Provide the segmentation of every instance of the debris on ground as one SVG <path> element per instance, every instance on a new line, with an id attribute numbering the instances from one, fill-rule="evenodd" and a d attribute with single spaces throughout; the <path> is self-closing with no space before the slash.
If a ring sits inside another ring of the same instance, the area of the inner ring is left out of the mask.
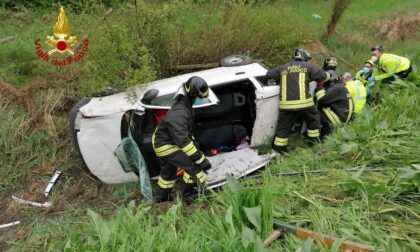
<path id="1" fill-rule="evenodd" d="M 301 228 L 295 226 L 280 222 L 274 222 L 274 226 L 275 230 L 264 242 L 267 247 L 271 243 L 277 238 L 278 238 L 284 233 L 292 233 L 299 238 L 307 240 L 307 239 L 311 239 L 318 244 L 321 244 L 331 248 L 335 242 L 340 239 L 332 236 L 325 235 L 309 230 Z M 350 241 L 344 240 L 339 247 L 341 251 L 351 251 L 368 252 L 375 251 L 375 248 L 370 246 Z"/>
<path id="2" fill-rule="evenodd" d="M 31 205 L 37 207 L 44 208 L 48 208 L 52 206 L 52 203 L 47 201 L 48 202 L 42 203 L 36 202 L 22 199 L 13 195 L 12 194 L 12 198 L 17 202 L 23 204 Z"/>
<path id="3" fill-rule="evenodd" d="M 413 16 L 401 16 L 391 20 L 382 22 L 379 25 L 379 35 L 383 36 L 390 40 L 403 40 L 407 39 L 412 38 L 417 35 L 420 28 L 420 11 Z"/>
<path id="4" fill-rule="evenodd" d="M 16 221 L 14 222 L 3 224 L 0 225 L 0 229 L 9 227 L 20 224 L 20 221 Z"/>
<path id="5" fill-rule="evenodd" d="M 56 171 L 55 173 L 49 182 L 46 188 L 45 187 L 44 193 L 45 197 L 48 197 L 50 194 L 53 187 L 62 173 L 61 171 Z"/>

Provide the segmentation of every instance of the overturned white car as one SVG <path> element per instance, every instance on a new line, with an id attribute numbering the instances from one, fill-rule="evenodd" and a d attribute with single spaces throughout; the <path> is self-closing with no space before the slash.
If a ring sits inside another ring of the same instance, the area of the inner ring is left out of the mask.
<path id="1" fill-rule="evenodd" d="M 279 95 L 279 86 L 274 85 L 265 78 L 267 70 L 261 63 L 248 63 L 237 57 L 226 58 L 224 66 L 156 81 L 136 87 L 129 92 L 135 92 L 137 98 L 133 101 L 129 97 L 128 93 L 124 92 L 100 98 L 85 98 L 75 105 L 70 113 L 70 125 L 75 143 L 90 171 L 102 181 L 106 183 L 117 183 L 138 180 L 138 175 L 134 172 L 127 172 L 123 169 L 114 152 L 123 137 L 127 136 L 128 126 L 126 115 L 130 113 L 135 126 L 131 132 L 143 156 L 152 176 L 157 175 L 160 168 L 160 163 L 153 150 L 151 141 L 153 133 L 157 124 L 165 113 L 170 108 L 173 96 L 185 81 L 192 76 L 199 76 L 206 80 L 210 88 L 210 96 L 194 106 L 195 116 L 195 123 L 194 136 L 202 151 L 207 155 L 213 167 L 208 171 L 207 180 L 207 187 L 212 188 L 222 185 L 226 179 L 226 174 L 241 177 L 259 169 L 268 163 L 273 156 L 269 154 L 259 155 L 255 147 L 268 142 L 274 135 L 277 122 Z M 246 132 L 240 148 L 233 132 L 238 128 Z"/>

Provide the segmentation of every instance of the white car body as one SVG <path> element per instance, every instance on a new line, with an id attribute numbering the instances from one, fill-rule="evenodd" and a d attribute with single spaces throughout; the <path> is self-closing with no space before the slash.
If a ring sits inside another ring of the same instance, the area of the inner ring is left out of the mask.
<path id="1" fill-rule="evenodd" d="M 93 174 L 105 183 L 118 183 L 139 180 L 135 172 L 124 172 L 114 152 L 122 138 L 121 131 L 121 121 L 125 112 L 134 110 L 137 115 L 143 115 L 146 109 L 169 108 L 165 106 L 144 105 L 139 100 L 132 102 L 125 91 L 117 94 L 99 98 L 93 98 L 86 104 L 78 108 L 77 115 L 74 120 L 74 129 L 77 135 L 76 141 L 86 165 Z M 177 76 L 152 82 L 134 87 L 133 91 L 141 98 L 148 90 L 153 89 L 159 90 L 158 98 L 165 95 L 175 94 L 183 82 L 192 76 L 199 76 L 206 80 L 210 88 L 225 85 L 239 81 L 251 82 L 255 90 L 255 106 L 256 114 L 250 143 L 250 147 L 262 145 L 274 136 L 277 121 L 279 97 L 279 85 L 263 85 L 256 77 L 262 77 L 266 75 L 267 69 L 259 63 L 253 63 L 248 65 L 228 67 L 221 67 Z M 240 150 L 229 152 L 209 157 L 213 168 L 208 172 L 207 179 L 210 188 L 218 186 L 224 183 L 226 174 L 230 174 L 238 178 L 246 175 L 266 165 L 273 156 L 269 154 L 259 155 L 252 147 Z M 210 95 L 211 103 L 201 106 L 216 106 L 218 100 L 212 91 Z M 198 105 L 193 108 L 201 107 Z"/>

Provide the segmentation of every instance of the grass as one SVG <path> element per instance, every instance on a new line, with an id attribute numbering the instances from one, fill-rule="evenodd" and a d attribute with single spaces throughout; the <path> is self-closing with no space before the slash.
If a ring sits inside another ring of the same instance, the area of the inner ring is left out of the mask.
<path id="1" fill-rule="evenodd" d="M 91 42 L 88 53 L 81 63 L 70 68 L 60 69 L 41 62 L 33 52 L 33 39 L 50 34 L 58 10 L 32 8 L 15 12 L 0 8 L 0 38 L 18 33 L 18 40 L 0 46 L 0 76 L 15 86 L 25 86 L 38 76 L 47 76 L 58 71 L 62 74 L 76 76 L 59 88 L 37 92 L 31 100 L 39 112 L 36 123 L 20 105 L 12 102 L 4 94 L 0 95 L 0 207 L 6 209 L 0 216 L 1 224 L 17 217 L 23 225 L 0 232 L 0 247 L 14 251 L 115 251 L 232 251 L 294 251 L 302 245 L 303 251 L 329 251 L 289 234 L 265 249 L 261 242 L 271 233 L 271 223 L 275 219 L 327 234 L 374 246 L 379 251 L 417 251 L 420 244 L 419 165 L 418 147 L 419 143 L 419 82 L 418 74 L 413 74 L 408 81 L 378 87 L 373 91 L 381 94 L 382 102 L 367 109 L 361 117 L 337 130 L 321 145 L 307 149 L 300 137 L 292 141 L 294 149 L 286 156 L 273 160 L 262 172 L 238 181 L 230 179 L 228 184 L 207 199 L 201 199 L 191 207 L 177 203 L 149 208 L 142 205 L 137 183 L 105 185 L 90 177 L 73 147 L 67 127 L 67 109 L 81 96 L 95 94 L 108 84 L 119 89 L 177 72 L 163 72 L 162 66 L 195 63 L 215 62 L 223 55 L 240 53 L 263 59 L 271 66 L 283 63 L 295 46 L 319 38 L 328 20 L 333 5 L 332 1 L 318 1 L 314 4 L 306 1 L 272 1 L 268 4 L 234 4 L 221 1 L 212 4 L 207 1 L 156 3 L 137 1 L 137 11 L 132 2 L 121 4 L 104 20 L 100 20 L 108 8 L 100 4 L 76 15 L 68 11 L 69 24 L 79 39 L 87 33 Z M 370 45 L 381 41 L 388 51 L 409 56 L 417 65 L 420 52 L 416 45 L 417 35 L 406 41 L 388 41 L 374 34 L 381 19 L 391 20 L 397 15 L 410 15 L 419 7 L 416 1 L 364 1 L 354 0 L 337 26 L 337 32 L 324 43 L 334 52 L 356 65 L 368 58 Z M 54 207 L 48 212 L 11 203 L 10 193 L 41 201 L 36 192 L 41 192 L 56 166 L 65 173 L 53 194 Z M 371 172 L 362 169 L 358 174 L 341 171 L 354 166 L 387 168 L 385 172 Z M 325 174 L 306 173 L 302 176 L 281 176 L 283 172 L 325 170 Z M 340 61 L 339 71 L 350 71 Z M 313 19 L 312 13 L 320 14 L 323 19 Z"/>

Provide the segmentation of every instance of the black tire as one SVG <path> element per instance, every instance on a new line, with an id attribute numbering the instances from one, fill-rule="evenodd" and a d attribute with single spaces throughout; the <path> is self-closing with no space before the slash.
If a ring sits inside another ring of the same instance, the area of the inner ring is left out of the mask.
<path id="1" fill-rule="evenodd" d="M 77 134 L 78 130 L 75 129 L 75 121 L 80 108 L 89 103 L 92 98 L 86 97 L 81 100 L 70 110 L 69 115 L 69 122 L 70 130 L 72 135 L 72 139 L 79 154 L 81 154 L 80 149 L 78 143 Z"/>
<path id="2" fill-rule="evenodd" d="M 229 67 L 247 65 L 253 63 L 252 59 L 250 57 L 242 55 L 233 55 L 222 58 L 220 61 L 220 66 L 225 67 Z"/>

